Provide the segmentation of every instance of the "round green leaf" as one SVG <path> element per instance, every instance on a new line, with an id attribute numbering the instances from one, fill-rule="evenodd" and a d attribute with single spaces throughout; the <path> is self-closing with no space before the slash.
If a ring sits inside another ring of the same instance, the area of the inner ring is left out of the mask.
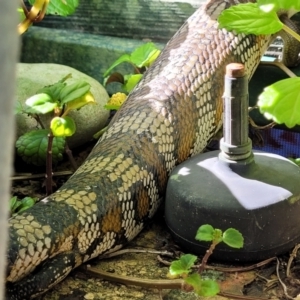
<path id="1" fill-rule="evenodd" d="M 228 228 L 223 234 L 223 242 L 227 244 L 229 246 L 233 248 L 242 248 L 244 243 L 244 239 L 241 233 L 237 230 L 233 228 Z"/>
<path id="2" fill-rule="evenodd" d="M 276 123 L 280 124 L 284 123 L 287 127 L 291 128 L 295 126 L 300 124 L 300 79 L 299 77 L 295 77 L 279 81 L 265 88 L 263 92 L 260 96 L 257 104 L 259 107 L 261 113 L 263 113 L 265 117 L 269 119 L 273 119 Z"/>
<path id="3" fill-rule="evenodd" d="M 63 117 L 56 117 L 51 120 L 50 129 L 51 129 L 54 136 L 59 137 L 66 137 L 71 136 L 75 133 L 76 129 L 76 126 L 74 120 L 70 117 L 67 116 Z"/>
<path id="4" fill-rule="evenodd" d="M 186 283 L 194 288 L 194 291 L 197 293 L 200 289 L 200 285 L 201 287 L 202 280 L 199 274 L 198 273 L 194 273 L 190 275 L 185 278 L 184 279 L 185 283 Z"/>
<path id="5" fill-rule="evenodd" d="M 195 239 L 201 241 L 212 241 L 214 238 L 214 229 L 211 225 L 207 224 L 200 226 L 197 231 L 197 233 Z"/>
<path id="6" fill-rule="evenodd" d="M 217 282 L 213 280 L 202 280 L 199 287 L 196 292 L 199 296 L 205 297 L 209 297 L 217 295 L 220 291 L 220 288 Z"/>
<path id="7" fill-rule="evenodd" d="M 220 28 L 224 28 L 230 31 L 234 30 L 238 33 L 250 34 L 261 35 L 266 35 L 273 34 L 278 32 L 282 29 L 283 25 L 280 21 L 274 9 L 267 13 L 260 9 L 257 3 L 246 3 L 230 7 L 222 12 L 219 17 L 218 20 Z"/>
<path id="8" fill-rule="evenodd" d="M 197 259 L 198 258 L 194 255 L 190 254 L 185 254 L 180 257 L 180 259 L 172 262 L 170 267 L 169 272 L 172 276 L 176 275 L 187 274 L 190 272 L 190 269 L 194 264 Z"/>
<path id="9" fill-rule="evenodd" d="M 21 136 L 16 142 L 16 146 L 18 155 L 20 155 L 25 162 L 34 164 L 38 166 L 46 165 L 46 161 L 48 142 L 48 138 L 49 130 L 43 129 L 34 130 L 27 133 Z M 62 160 L 62 154 L 64 150 L 65 143 L 65 139 L 61 137 L 54 137 L 52 147 L 52 158 L 53 162 L 56 162 Z"/>

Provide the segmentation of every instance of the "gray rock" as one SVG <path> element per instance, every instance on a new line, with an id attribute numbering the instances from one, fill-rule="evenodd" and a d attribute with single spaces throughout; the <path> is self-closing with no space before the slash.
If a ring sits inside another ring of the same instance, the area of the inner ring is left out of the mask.
<path id="1" fill-rule="evenodd" d="M 17 80 L 17 89 L 16 93 L 17 100 L 24 104 L 27 98 L 31 97 L 33 95 L 40 89 L 48 85 L 54 84 L 68 74 L 72 73 L 72 78 L 68 79 L 66 83 L 70 84 L 79 79 L 83 79 L 91 84 L 91 91 L 97 103 L 97 105 L 90 104 L 83 107 L 79 110 L 70 112 L 69 116 L 74 119 L 77 127 L 75 134 L 67 139 L 70 148 L 75 148 L 91 140 L 94 134 L 105 126 L 109 115 L 109 111 L 103 108 L 109 97 L 106 91 L 100 83 L 87 75 L 67 66 L 56 64 L 29 64 L 21 63 L 18 65 Z M 17 138 L 30 130 L 37 128 L 37 122 L 32 118 L 24 114 L 18 114 L 16 117 L 16 124 Z M 51 116 L 47 115 L 41 115 L 42 121 L 48 125 Z"/>

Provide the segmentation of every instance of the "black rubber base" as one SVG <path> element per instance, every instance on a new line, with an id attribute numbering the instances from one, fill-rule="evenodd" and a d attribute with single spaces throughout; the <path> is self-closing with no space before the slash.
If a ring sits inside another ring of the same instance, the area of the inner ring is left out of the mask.
<path id="1" fill-rule="evenodd" d="M 237 165 L 231 166 L 218 160 L 218 150 L 194 157 L 180 165 L 172 172 L 168 185 L 166 197 L 165 212 L 166 223 L 174 237 L 183 248 L 188 252 L 201 255 L 208 249 L 209 243 L 196 241 L 195 236 L 198 228 L 204 224 L 209 224 L 224 231 L 228 228 L 234 228 L 240 231 L 244 238 L 244 247 L 240 249 L 233 249 L 223 243 L 218 244 L 212 256 L 219 260 L 244 262 L 262 260 L 288 251 L 300 242 L 300 168 L 282 157 L 268 154 L 255 150 L 255 162 L 249 166 Z"/>

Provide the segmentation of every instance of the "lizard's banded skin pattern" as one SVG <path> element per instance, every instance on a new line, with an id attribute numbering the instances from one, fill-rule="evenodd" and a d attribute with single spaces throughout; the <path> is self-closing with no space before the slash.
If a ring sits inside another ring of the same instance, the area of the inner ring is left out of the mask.
<path id="1" fill-rule="evenodd" d="M 219 29 L 216 20 L 222 9 L 239 2 L 232 0 L 211 0 L 191 16 L 170 41 L 164 50 L 122 107 L 117 113 L 103 136 L 85 162 L 61 189 L 22 214 L 9 220 L 10 232 L 10 243 L 8 253 L 7 299 L 28 299 L 46 291 L 69 274 L 71 270 L 88 260 L 102 254 L 119 249 L 136 236 L 156 211 L 164 195 L 169 172 L 178 164 L 202 150 L 221 125 L 222 107 L 223 79 L 226 65 L 231 62 L 241 62 L 245 64 L 247 73 L 251 77 L 261 57 L 270 41 L 270 37 L 261 37 L 238 35 Z"/>

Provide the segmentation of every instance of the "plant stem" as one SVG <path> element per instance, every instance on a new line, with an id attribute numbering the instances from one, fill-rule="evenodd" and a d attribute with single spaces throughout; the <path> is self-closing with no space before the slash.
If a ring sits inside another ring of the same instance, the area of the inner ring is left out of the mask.
<path id="1" fill-rule="evenodd" d="M 135 73 L 136 74 L 141 74 L 140 70 L 134 63 L 130 62 L 129 63 L 133 66 Z"/>
<path id="2" fill-rule="evenodd" d="M 70 162 L 74 172 L 75 171 L 76 171 L 78 167 L 76 162 L 73 156 L 72 152 L 67 143 L 66 141 L 65 144 L 65 151 L 68 156 Z"/>
<path id="3" fill-rule="evenodd" d="M 205 268 L 209 257 L 210 257 L 213 252 L 213 251 L 218 243 L 220 242 L 217 241 L 213 241 L 211 244 L 210 248 L 207 250 L 203 258 L 202 257 L 202 261 L 200 265 L 199 266 L 198 273 L 201 274 Z"/>
<path id="4" fill-rule="evenodd" d="M 45 127 L 42 122 L 38 114 L 35 114 L 34 117 L 39 125 L 40 125 L 42 129 L 45 129 Z"/>
<path id="5" fill-rule="evenodd" d="M 51 129 L 48 135 L 48 143 L 46 161 L 46 194 L 47 196 L 51 194 L 52 194 L 52 182 L 53 184 L 52 177 L 52 151 L 53 139 L 54 137 L 52 132 Z"/>

